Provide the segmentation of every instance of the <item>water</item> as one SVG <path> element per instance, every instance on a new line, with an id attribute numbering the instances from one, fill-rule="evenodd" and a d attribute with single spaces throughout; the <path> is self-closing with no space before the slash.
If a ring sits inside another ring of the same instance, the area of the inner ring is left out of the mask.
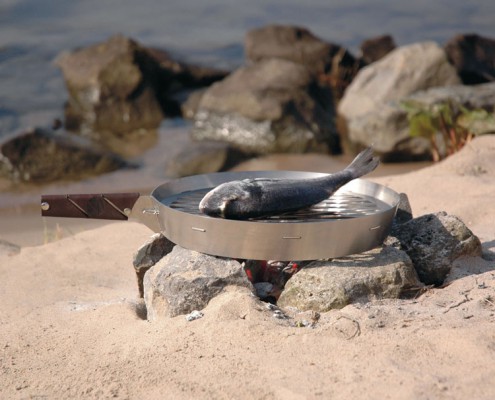
<path id="1" fill-rule="evenodd" d="M 289 0 L 213 0 L 209 1 L 161 0 L 0 0 L 0 137 L 36 125 L 49 125 L 52 118 L 62 117 L 64 102 L 67 96 L 60 72 L 53 62 L 60 52 L 105 40 L 112 34 L 120 33 L 133 38 L 144 44 L 165 48 L 185 60 L 212 66 L 234 68 L 243 63 L 243 40 L 246 30 L 272 23 L 304 25 L 322 38 L 345 46 L 357 53 L 359 44 L 363 39 L 386 33 L 392 34 L 399 45 L 426 40 L 434 40 L 442 44 L 457 33 L 473 32 L 495 38 L 495 4 L 492 0 L 472 1 L 466 0 L 420 1 L 318 0 L 299 1 Z"/>

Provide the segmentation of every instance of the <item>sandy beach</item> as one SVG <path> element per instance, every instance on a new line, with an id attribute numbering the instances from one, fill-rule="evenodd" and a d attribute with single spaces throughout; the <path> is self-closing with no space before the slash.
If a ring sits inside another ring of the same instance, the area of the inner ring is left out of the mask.
<path id="1" fill-rule="evenodd" d="M 415 217 L 432 212 L 445 211 L 460 217 L 482 242 L 485 257 L 456 259 L 446 287 L 429 289 L 415 299 L 386 300 L 354 305 L 322 314 L 314 328 L 296 328 L 293 322 L 309 316 L 292 312 L 289 320 L 276 319 L 266 305 L 244 291 L 233 288 L 224 291 L 205 308 L 203 318 L 188 323 L 182 315 L 151 323 L 145 320 L 132 265 L 133 253 L 153 234 L 145 226 L 132 222 L 95 223 L 43 221 L 34 207 L 25 206 L 18 212 L 3 212 L 0 239 L 15 241 L 23 246 L 17 255 L 0 249 L 0 399 L 99 399 L 108 398 L 131 399 L 232 399 L 495 399 L 495 171 L 495 135 L 480 137 L 469 144 L 459 153 L 440 163 L 411 172 L 390 175 L 376 174 L 369 179 L 408 194 Z M 308 156 L 260 159 L 238 168 L 253 169 L 279 168 L 313 170 L 329 170 L 324 158 Z"/>

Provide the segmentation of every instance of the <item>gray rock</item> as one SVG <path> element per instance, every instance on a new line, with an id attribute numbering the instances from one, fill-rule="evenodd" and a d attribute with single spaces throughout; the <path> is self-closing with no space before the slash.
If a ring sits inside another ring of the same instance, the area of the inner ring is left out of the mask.
<path id="1" fill-rule="evenodd" d="M 11 256 L 19 254 L 21 250 L 20 246 L 17 245 L 4 240 L 0 240 L 0 256 L 3 255 Z"/>
<path id="2" fill-rule="evenodd" d="M 156 135 L 156 129 L 164 117 L 161 104 L 156 94 L 157 81 L 161 79 L 158 62 L 152 57 L 147 50 L 134 41 L 123 36 L 117 35 L 104 42 L 61 55 L 56 62 L 62 70 L 69 95 L 65 113 L 65 122 L 67 129 L 88 137 L 119 153 L 123 153 L 121 141 L 132 141 L 137 146 L 145 136 Z"/>
<path id="3" fill-rule="evenodd" d="M 322 73 L 329 71 L 332 67 L 336 56 L 347 65 L 354 65 L 356 61 L 352 55 L 345 49 L 339 45 L 327 42 L 317 37 L 307 29 L 299 26 L 281 25 L 270 25 L 250 30 L 246 33 L 245 42 L 245 49 L 246 57 L 252 62 L 258 62 L 262 60 L 273 58 L 278 58 L 292 61 L 305 66 L 315 72 Z"/>
<path id="4" fill-rule="evenodd" d="M 490 38 L 483 37 L 475 34 L 462 34 L 454 37 L 444 46 L 449 60 L 456 68 L 464 84 L 476 84 L 495 81 L 495 40 Z"/>
<path id="5" fill-rule="evenodd" d="M 199 174 L 211 173 L 220 171 L 226 162 L 229 149 L 227 144 L 215 142 L 192 142 L 180 150 L 167 160 L 165 167 L 165 173 L 167 177 L 175 178 Z"/>
<path id="6" fill-rule="evenodd" d="M 146 50 L 153 60 L 157 62 L 160 68 L 160 82 L 163 86 L 159 89 L 166 91 L 166 94 L 175 94 L 185 90 L 208 86 L 215 82 L 224 78 L 229 73 L 225 70 L 199 65 L 190 64 L 176 59 L 168 52 L 160 48 L 147 47 Z"/>
<path id="7" fill-rule="evenodd" d="M 303 66 L 281 59 L 267 59 L 255 64 L 238 69 L 222 81 L 216 83 L 206 90 L 200 100 L 192 133 L 193 139 L 221 141 L 247 153 L 326 151 L 337 147 L 338 138 L 334 122 L 334 115 L 332 95 L 328 88 L 323 88 L 317 83 L 313 74 Z"/>
<path id="8" fill-rule="evenodd" d="M 202 97 L 206 90 L 207 89 L 200 89 L 192 92 L 182 104 L 181 106 L 182 116 L 188 119 L 194 119 L 195 115 L 197 114 L 200 102 Z"/>
<path id="9" fill-rule="evenodd" d="M 66 132 L 36 128 L 36 129 L 23 133 L 12 138 L 6 138 L 4 142 L 0 144 L 0 174 L 15 182 L 22 182 L 45 183 L 60 180 L 76 180 L 98 175 L 131 166 L 121 158 L 113 153 L 96 148 L 89 140 Z"/>
<path id="10" fill-rule="evenodd" d="M 456 85 L 445 87 L 439 87 L 417 92 L 400 100 L 403 101 L 412 101 L 417 102 L 426 106 L 430 106 L 435 104 L 444 103 L 450 100 L 455 103 L 465 105 L 468 109 L 485 108 L 491 108 L 495 103 L 495 82 L 492 82 L 473 86 L 463 85 Z"/>
<path id="11" fill-rule="evenodd" d="M 288 60 L 302 65 L 315 74 L 320 83 L 331 88 L 335 99 L 339 99 L 358 71 L 363 65 L 362 61 L 357 59 L 345 48 L 337 44 L 327 42 L 317 37 L 307 29 L 299 26 L 281 25 L 270 25 L 248 31 L 245 40 L 245 53 L 248 60 L 255 63 L 263 60 L 275 58 Z"/>
<path id="12" fill-rule="evenodd" d="M 381 36 L 374 37 L 366 40 L 361 43 L 360 47 L 362 55 L 361 57 L 364 62 L 368 64 L 375 62 L 382 58 L 396 48 L 395 42 L 392 36 L 388 35 L 383 35 Z"/>
<path id="13" fill-rule="evenodd" d="M 274 287 L 273 283 L 267 282 L 258 282 L 253 285 L 255 289 L 256 293 L 256 294 L 260 299 L 264 299 L 269 297 L 271 294 Z"/>
<path id="14" fill-rule="evenodd" d="M 149 320 L 155 320 L 166 316 L 170 317 L 190 313 L 195 310 L 202 310 L 210 300 L 219 294 L 227 286 L 238 286 L 253 291 L 252 285 L 249 281 L 240 263 L 234 260 L 219 258 L 200 253 L 176 246 L 169 254 L 149 269 L 144 278 L 144 296 Z"/>
<path id="15" fill-rule="evenodd" d="M 396 227 L 392 233 L 400 242 L 402 248 L 410 257 L 422 282 L 428 285 L 441 285 L 451 269 L 454 260 L 462 256 L 480 256 L 482 252 L 480 240 L 472 233 L 460 219 L 445 212 L 424 215 Z"/>
<path id="16" fill-rule="evenodd" d="M 432 106 L 450 101 L 464 106 L 468 109 L 490 109 L 495 103 L 495 83 L 487 83 L 474 86 L 457 85 L 433 88 L 415 93 L 397 100 L 384 103 L 374 111 L 358 117 L 347 120 L 347 128 L 350 139 L 362 145 L 373 145 L 376 151 L 380 153 L 390 160 L 424 158 L 429 157 L 431 153 L 431 144 L 429 140 L 419 137 L 411 138 L 409 132 L 409 124 L 406 111 L 402 104 L 413 103 L 425 109 Z"/>
<path id="17" fill-rule="evenodd" d="M 433 87 L 459 84 L 460 80 L 454 67 L 450 65 L 443 49 L 433 42 L 423 42 L 397 48 L 380 60 L 360 70 L 354 80 L 348 88 L 342 100 L 339 104 L 338 110 L 345 118 L 350 119 L 372 112 L 381 107 L 382 103 L 400 99 L 415 92 Z"/>
<path id="18" fill-rule="evenodd" d="M 376 151 L 386 155 L 393 154 L 410 154 L 414 156 L 423 156 L 429 153 L 429 144 L 426 139 L 409 137 L 407 116 L 397 102 L 416 92 L 430 88 L 440 86 L 455 85 L 461 83 L 454 67 L 448 63 L 445 52 L 434 42 L 425 42 L 397 48 L 380 60 L 360 70 L 356 77 L 347 89 L 338 107 L 339 114 L 346 120 L 348 138 L 351 142 L 365 146 L 373 145 Z"/>
<path id="19" fill-rule="evenodd" d="M 140 299 L 144 297 L 143 279 L 146 272 L 161 259 L 171 252 L 175 244 L 169 240 L 161 233 L 157 233 L 151 237 L 149 241 L 140 247 L 133 257 L 133 263 L 136 274 L 138 285 Z"/>
<path id="20" fill-rule="evenodd" d="M 204 315 L 201 311 L 195 310 L 185 316 L 186 320 L 189 322 L 202 318 Z"/>
<path id="21" fill-rule="evenodd" d="M 281 307 L 291 306 L 301 310 L 311 310 L 321 312 L 341 308 L 349 304 L 359 302 L 366 302 L 377 299 L 390 298 L 397 298 L 411 290 L 422 287 L 411 261 L 406 253 L 392 247 L 385 246 L 364 253 L 327 261 L 314 261 L 301 270 L 288 281 L 277 303 Z"/>

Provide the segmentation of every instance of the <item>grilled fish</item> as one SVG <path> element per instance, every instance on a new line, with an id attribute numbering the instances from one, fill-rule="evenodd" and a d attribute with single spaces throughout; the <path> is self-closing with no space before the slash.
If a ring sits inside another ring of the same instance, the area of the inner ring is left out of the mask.
<path id="1" fill-rule="evenodd" d="M 373 148 L 368 148 L 359 153 L 356 157 L 344 170 L 322 177 L 311 179 L 272 179 L 264 178 L 248 179 L 226 182 L 214 188 L 205 195 L 199 204 L 199 210 L 209 216 L 240 220 L 270 216 L 298 210 L 309 207 L 326 199 L 335 193 L 341 186 L 374 170 L 379 163 L 379 159 L 373 156 Z"/>

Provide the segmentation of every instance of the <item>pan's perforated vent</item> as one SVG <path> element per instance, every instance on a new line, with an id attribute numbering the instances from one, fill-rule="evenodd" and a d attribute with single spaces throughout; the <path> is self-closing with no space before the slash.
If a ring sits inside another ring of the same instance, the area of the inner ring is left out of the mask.
<path id="1" fill-rule="evenodd" d="M 341 192 L 311 207 L 293 212 L 256 219 L 257 222 L 305 222 L 317 220 L 337 219 L 341 219 L 361 217 L 378 213 L 386 210 L 390 207 L 385 203 L 371 196 L 349 192 Z M 171 208 L 180 211 L 192 214 L 202 215 L 199 210 L 199 203 L 204 196 L 212 188 L 206 188 L 197 190 L 184 192 L 169 198 L 166 204 Z"/>

